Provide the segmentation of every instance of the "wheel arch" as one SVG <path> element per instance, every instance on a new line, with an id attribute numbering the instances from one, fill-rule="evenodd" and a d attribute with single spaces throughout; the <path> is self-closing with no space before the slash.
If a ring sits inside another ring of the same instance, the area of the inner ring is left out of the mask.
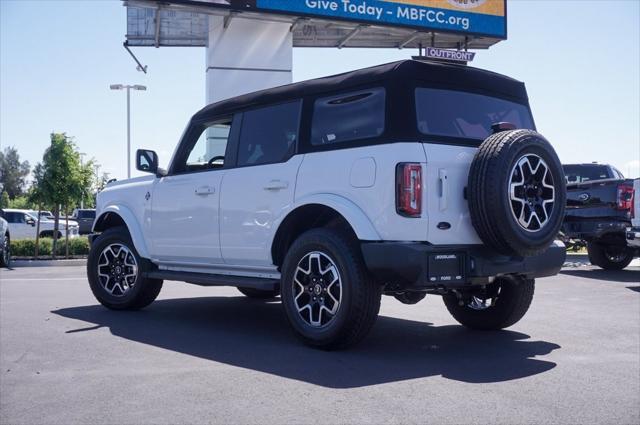
<path id="1" fill-rule="evenodd" d="M 149 252 L 146 245 L 140 225 L 134 214 L 127 207 L 119 205 L 110 205 L 103 209 L 93 225 L 92 232 L 97 233 L 102 232 L 110 228 L 120 226 L 125 226 L 128 230 L 136 250 L 142 258 L 149 258 Z"/>
<path id="2" fill-rule="evenodd" d="M 352 202 L 344 198 L 334 195 L 309 197 L 297 203 L 295 207 L 286 215 L 279 225 L 272 241 L 271 250 L 273 264 L 279 267 L 282 265 L 287 249 L 299 235 L 310 229 L 322 227 L 334 227 L 341 228 L 350 233 L 357 240 L 381 240 L 379 235 L 371 222 L 360 208 Z"/>

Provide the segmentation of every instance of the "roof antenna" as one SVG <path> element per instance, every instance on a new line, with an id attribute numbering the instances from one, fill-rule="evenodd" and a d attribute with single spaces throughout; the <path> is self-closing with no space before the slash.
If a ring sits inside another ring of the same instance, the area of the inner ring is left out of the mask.
<path id="1" fill-rule="evenodd" d="M 143 66 L 139 60 L 136 57 L 133 52 L 129 49 L 128 43 L 126 40 L 124 43 L 123 41 L 123 46 L 132 57 L 135 61 L 137 64 L 137 68 L 136 66 L 137 71 L 141 71 L 145 73 L 146 75 L 148 66 Z"/>

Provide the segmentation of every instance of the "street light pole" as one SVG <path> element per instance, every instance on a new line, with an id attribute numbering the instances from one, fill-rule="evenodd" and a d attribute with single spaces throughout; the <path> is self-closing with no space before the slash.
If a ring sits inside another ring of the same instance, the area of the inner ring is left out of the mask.
<path id="1" fill-rule="evenodd" d="M 84 164 L 83 163 L 83 157 L 87 154 L 80 152 L 79 152 L 81 168 L 83 168 Z M 80 208 L 83 209 L 84 209 L 84 191 L 81 196 L 81 203 Z"/>
<path id="2" fill-rule="evenodd" d="M 128 86 L 126 87 L 127 91 L 127 178 L 130 179 L 131 177 L 131 163 L 130 159 L 131 153 L 130 125 L 130 87 Z"/>
<path id="3" fill-rule="evenodd" d="M 131 178 L 131 146 L 130 123 L 130 89 L 137 90 L 146 91 L 147 87 L 142 85 L 133 85 L 113 84 L 109 86 L 111 90 L 121 90 L 126 89 L 127 93 L 127 179 Z"/>

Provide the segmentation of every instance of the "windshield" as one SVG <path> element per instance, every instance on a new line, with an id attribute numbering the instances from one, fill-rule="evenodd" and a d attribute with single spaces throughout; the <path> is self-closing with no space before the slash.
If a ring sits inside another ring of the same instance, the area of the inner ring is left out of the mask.
<path id="1" fill-rule="evenodd" d="M 600 165 L 595 164 L 591 165 L 564 165 L 563 168 L 567 184 L 568 183 L 579 183 L 589 181 L 599 180 L 613 178 L 617 178 L 611 172 L 609 167 L 605 165 Z"/>
<path id="2" fill-rule="evenodd" d="M 525 105 L 493 97 L 459 91 L 424 88 L 417 88 L 415 93 L 418 128 L 422 134 L 477 139 L 482 140 L 492 134 L 491 124 L 502 122 L 508 122 L 514 124 L 516 128 L 535 129 L 529 108 Z"/>

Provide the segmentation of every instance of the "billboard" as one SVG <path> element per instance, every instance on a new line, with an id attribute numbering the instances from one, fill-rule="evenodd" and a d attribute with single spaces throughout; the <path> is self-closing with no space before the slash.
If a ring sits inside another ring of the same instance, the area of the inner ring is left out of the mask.
<path id="1" fill-rule="evenodd" d="M 273 0 L 237 1 L 229 0 L 232 7 L 237 3 L 246 8 L 252 8 L 289 13 L 306 16 L 323 16 L 373 24 L 384 24 L 473 35 L 480 35 L 506 39 L 506 0 L 296 0 Z"/>
<path id="2" fill-rule="evenodd" d="M 235 17 L 268 21 L 291 23 L 294 47 L 340 47 L 415 48 L 422 46 L 461 49 L 485 49 L 507 38 L 506 9 L 506 0 L 126 0 L 127 12 L 127 43 L 132 46 L 206 46 L 209 27 L 208 15 L 225 17 L 225 29 Z"/>

